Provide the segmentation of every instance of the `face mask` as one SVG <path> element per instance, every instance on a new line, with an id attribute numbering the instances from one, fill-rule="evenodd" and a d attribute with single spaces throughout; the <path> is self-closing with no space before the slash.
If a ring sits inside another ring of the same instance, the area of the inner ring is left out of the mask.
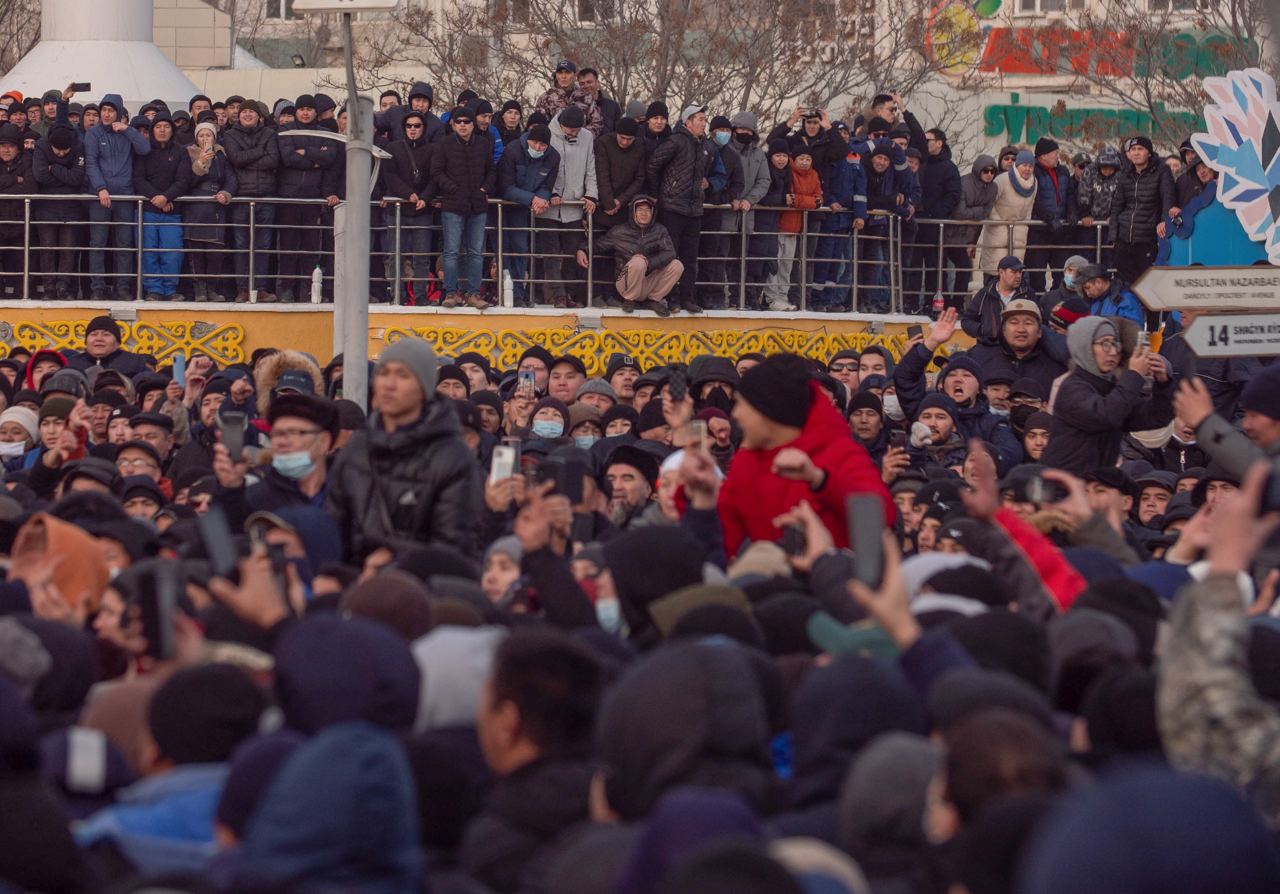
<path id="1" fill-rule="evenodd" d="M 26 451 L 26 446 L 24 442 L 0 442 L 0 458 L 10 458 L 23 455 Z"/>
<path id="2" fill-rule="evenodd" d="M 611 633 L 618 633 L 622 627 L 622 620 L 619 601 L 615 599 L 600 599 L 595 605 L 598 622 L 602 628 Z"/>
<path id="3" fill-rule="evenodd" d="M 744 146 L 749 146 L 753 144 L 754 140 L 753 136 L 749 134 L 737 134 L 733 137 L 738 143 Z"/>
<path id="4" fill-rule="evenodd" d="M 731 132 L 727 131 L 717 131 L 713 137 L 715 144 L 722 147 L 727 145 L 732 137 Z"/>
<path id="5" fill-rule="evenodd" d="M 1076 274 L 1064 273 L 1064 285 L 1069 288 L 1074 288 L 1077 281 Z"/>
<path id="6" fill-rule="evenodd" d="M 905 419 L 905 414 L 902 409 L 898 398 L 896 394 L 885 394 L 883 397 L 883 406 L 885 413 L 891 420 L 898 421 Z"/>
<path id="7" fill-rule="evenodd" d="M 531 429 L 532 433 L 538 437 L 544 439 L 551 439 L 560 437 L 563 432 L 563 423 L 558 421 L 548 420 L 535 420 L 532 424 Z"/>
<path id="8" fill-rule="evenodd" d="M 575 436 L 574 439 L 575 446 L 582 449 L 589 449 L 600 439 L 595 436 L 588 435 L 586 436 Z"/>
<path id="9" fill-rule="evenodd" d="M 999 408 L 993 406 L 989 408 L 989 412 L 996 416 L 1007 417 L 1010 415 L 1010 410 Z"/>
<path id="10" fill-rule="evenodd" d="M 290 479 L 297 480 L 304 478 L 314 470 L 315 466 L 308 451 L 300 451 L 291 453 L 278 453 L 273 456 L 272 465 L 277 472 Z"/>
<path id="11" fill-rule="evenodd" d="M 528 149 L 528 154 L 530 158 L 534 159 L 538 159 L 542 158 L 545 154 L 545 150 L 538 150 Z"/>
<path id="12" fill-rule="evenodd" d="M 717 387 L 712 389 L 702 403 L 702 408 L 713 408 L 718 409 L 726 413 L 731 413 L 733 406 L 733 399 L 721 388 Z"/>

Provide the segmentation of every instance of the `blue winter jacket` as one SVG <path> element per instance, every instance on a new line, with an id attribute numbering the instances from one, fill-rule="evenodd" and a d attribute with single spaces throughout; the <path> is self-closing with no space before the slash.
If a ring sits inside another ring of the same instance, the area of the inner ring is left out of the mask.
<path id="1" fill-rule="evenodd" d="M 89 191 L 95 194 L 105 188 L 111 194 L 128 195 L 133 193 L 133 157 L 149 155 L 151 148 L 150 141 L 134 128 L 127 127 L 118 133 L 107 125 L 99 124 L 89 129 L 85 135 L 85 161 Z M 117 94 L 106 94 L 101 104 L 110 104 L 121 110 L 125 107 Z"/>
<path id="2" fill-rule="evenodd" d="M 1051 225 L 1060 222 L 1066 224 L 1074 223 L 1076 184 L 1067 168 L 1060 164 L 1056 166 L 1057 186 L 1055 190 L 1054 179 L 1049 170 L 1038 163 L 1034 167 L 1034 176 L 1037 182 L 1037 190 L 1032 213 L 1035 218 Z"/>
<path id="3" fill-rule="evenodd" d="M 528 153 L 527 134 L 507 147 L 498 166 L 498 189 L 500 197 L 528 208 L 536 196 L 549 201 L 552 196 L 560 163 L 560 155 L 554 147 L 549 146 L 542 158 L 534 159 Z"/>
<path id="4" fill-rule="evenodd" d="M 423 889 L 423 860 L 419 842 L 418 817 L 413 780 L 403 748 L 387 730 L 362 722 L 329 727 L 298 748 L 273 780 L 246 830 L 238 856 L 235 889 L 352 892 L 360 894 L 419 894 Z"/>
<path id="5" fill-rule="evenodd" d="M 861 163 L 848 156 L 832 163 L 824 179 L 826 186 L 824 196 L 828 203 L 839 203 L 846 211 L 827 215 L 822 228 L 826 232 L 846 233 L 850 230 L 855 219 L 867 219 L 867 178 Z"/>
<path id="6" fill-rule="evenodd" d="M 1116 316 L 1131 320 L 1140 325 L 1145 325 L 1145 310 L 1140 301 L 1133 292 L 1118 282 L 1113 280 L 1110 291 L 1103 297 L 1092 302 L 1090 314 L 1094 316 Z"/>
<path id="7" fill-rule="evenodd" d="M 213 828 L 214 816 L 228 770 L 226 764 L 192 764 L 179 766 L 163 774 L 144 778 L 118 794 L 118 803 L 94 814 L 74 831 L 80 847 L 88 848 L 109 841 L 142 875 L 183 874 L 200 874 L 217 851 Z"/>

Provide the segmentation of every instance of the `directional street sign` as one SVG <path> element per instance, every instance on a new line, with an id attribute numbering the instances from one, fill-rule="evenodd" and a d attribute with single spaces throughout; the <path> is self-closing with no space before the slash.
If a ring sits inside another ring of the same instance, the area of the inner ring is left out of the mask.
<path id="1" fill-rule="evenodd" d="M 1243 356 L 1280 356 L 1280 313 L 1266 314 L 1219 314 L 1198 316 L 1185 331 L 1185 340 L 1199 358 L 1219 358 Z"/>
<path id="2" fill-rule="evenodd" d="M 1249 266 L 1245 267 L 1152 267 L 1133 284 L 1133 291 L 1151 311 L 1196 310 L 1269 310 L 1280 313 L 1280 268 L 1269 266 Z"/>

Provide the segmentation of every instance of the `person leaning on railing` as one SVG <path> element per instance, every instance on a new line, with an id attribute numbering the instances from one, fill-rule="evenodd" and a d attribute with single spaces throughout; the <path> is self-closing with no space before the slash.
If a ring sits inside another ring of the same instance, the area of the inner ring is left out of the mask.
<path id="1" fill-rule="evenodd" d="M 87 131 L 85 137 L 85 167 L 90 190 L 97 194 L 97 202 L 90 204 L 90 241 L 89 264 L 91 276 L 91 300 L 106 300 L 112 290 L 118 298 L 129 299 L 134 295 L 130 277 L 132 265 L 131 249 L 134 241 L 134 204 L 127 201 L 113 202 L 112 195 L 130 195 L 134 190 L 134 157 L 150 154 L 151 146 L 147 138 L 127 124 L 125 108 L 119 94 L 106 94 L 99 105 L 100 123 Z M 109 240 L 113 247 L 113 279 L 109 286 L 106 276 L 105 250 Z"/>
<path id="2" fill-rule="evenodd" d="M 33 186 L 30 155 L 22 151 L 21 134 L 13 124 L 0 125 L 0 194 L 21 195 L 29 193 Z M 0 243 L 20 244 L 23 237 L 23 212 L 21 203 L 16 201 L 0 201 Z M 12 288 L 20 298 L 22 290 L 20 277 L 22 269 L 21 249 L 6 247 L 0 250 L 0 269 L 5 287 Z"/>
<path id="3" fill-rule="evenodd" d="M 237 196 L 250 199 L 276 195 L 280 156 L 276 131 L 266 126 L 259 103 L 247 102 L 240 109 L 238 122 L 222 133 L 221 143 L 235 175 Z M 236 303 L 248 303 L 251 292 L 257 292 L 257 302 L 267 303 L 275 299 L 275 294 L 267 290 L 267 265 L 276 211 L 275 204 L 242 202 L 232 205 L 230 216 L 237 282 Z M 255 254 L 252 281 L 249 277 L 251 252 Z M 250 233 L 251 206 L 254 228 Z"/>
<path id="4" fill-rule="evenodd" d="M 182 204 L 181 209 L 193 280 L 193 297 L 196 302 L 225 300 L 220 288 L 222 280 L 225 223 L 229 204 L 237 189 L 236 174 L 223 148 L 216 143 L 217 127 L 212 122 L 203 122 L 195 128 L 195 143 L 186 148 L 192 172 L 190 194 L 201 199 Z"/>
<path id="5" fill-rule="evenodd" d="M 152 123 L 151 152 L 134 160 L 134 190 L 148 201 L 143 207 L 142 258 L 144 300 L 183 300 L 178 291 L 178 278 L 182 265 L 182 218 L 175 205 L 175 200 L 188 193 L 194 174 L 187 149 L 174 142 L 172 121 L 167 113 L 160 112 Z"/>

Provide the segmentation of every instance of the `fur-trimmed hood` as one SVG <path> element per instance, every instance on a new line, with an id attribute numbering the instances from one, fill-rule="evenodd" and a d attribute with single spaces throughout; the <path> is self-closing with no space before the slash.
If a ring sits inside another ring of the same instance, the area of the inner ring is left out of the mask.
<path id="1" fill-rule="evenodd" d="M 314 393 L 319 396 L 324 396 L 325 392 L 321 370 L 316 360 L 309 355 L 298 351 L 283 350 L 268 357 L 260 363 L 255 375 L 256 406 L 259 416 L 266 418 L 271 399 L 271 393 L 282 374 L 292 370 L 304 372 L 309 376 L 313 384 Z"/>

